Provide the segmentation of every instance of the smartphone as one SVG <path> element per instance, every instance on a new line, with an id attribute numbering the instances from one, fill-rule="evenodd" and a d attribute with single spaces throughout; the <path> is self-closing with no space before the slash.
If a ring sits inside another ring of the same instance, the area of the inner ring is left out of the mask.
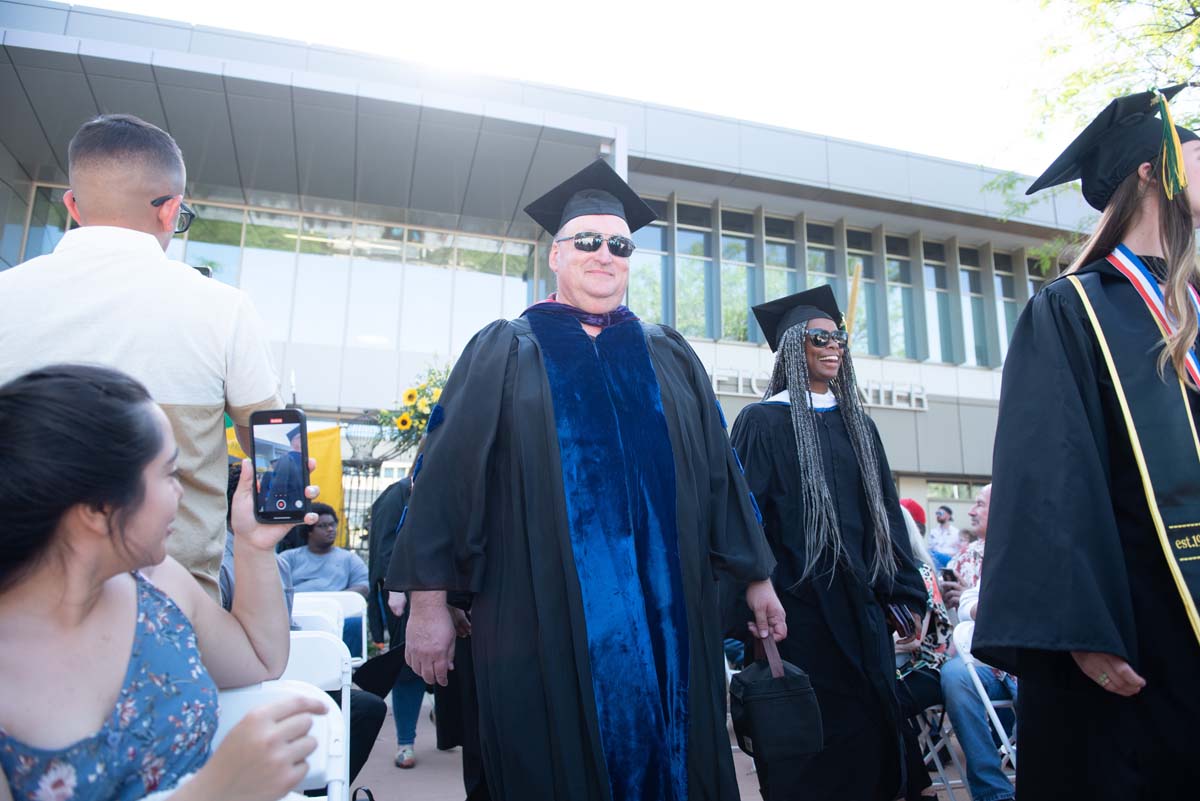
<path id="1" fill-rule="evenodd" d="M 253 412 L 250 419 L 252 443 L 251 458 L 255 472 L 255 516 L 258 521 L 270 523 L 302 523 L 310 508 L 310 502 L 304 492 L 310 481 L 308 466 L 308 440 L 305 414 L 300 409 L 284 409 Z"/>
<path id="2" fill-rule="evenodd" d="M 943 568 L 940 572 L 943 581 L 958 583 L 959 580 L 955 572 L 951 569 L 947 568 Z"/>

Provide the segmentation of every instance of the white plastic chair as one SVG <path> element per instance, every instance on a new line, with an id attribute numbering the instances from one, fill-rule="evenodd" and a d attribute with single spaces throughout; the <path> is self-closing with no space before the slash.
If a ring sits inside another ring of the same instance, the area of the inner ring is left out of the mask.
<path id="1" fill-rule="evenodd" d="M 973 656 L 971 648 L 974 626 L 974 621 L 968 620 L 960 623 L 954 628 L 953 637 L 958 653 L 963 660 L 977 692 L 987 712 L 989 720 L 1001 743 L 1002 769 L 1006 761 L 1015 772 L 1017 765 L 1017 751 L 1012 738 L 1010 738 L 997 713 L 997 709 L 1009 708 L 1015 717 L 1016 710 L 1014 701 L 1010 699 L 993 700 L 989 697 L 981 681 L 975 668 L 979 663 Z"/>
<path id="2" fill-rule="evenodd" d="M 965 773 L 955 748 L 950 742 L 953 731 L 951 724 L 941 704 L 929 707 L 916 716 L 920 731 L 918 740 L 922 750 L 924 765 L 929 766 L 932 762 L 938 777 L 938 781 L 949 797 L 950 801 L 958 801 L 953 789 L 965 787 L 963 779 L 950 779 L 946 774 L 940 751 L 945 748 L 959 777 L 964 777 Z"/>
<path id="3" fill-rule="evenodd" d="M 340 691 L 343 737 L 348 751 L 350 744 L 350 717 L 351 661 L 348 649 L 340 637 L 324 631 L 292 631 L 289 658 L 281 679 L 304 682 L 324 691 Z M 344 761 L 344 772 L 342 778 L 345 787 L 349 787 L 349 759 Z"/>
<path id="4" fill-rule="evenodd" d="M 366 599 L 357 592 L 342 591 L 340 592 L 297 592 L 294 597 L 294 612 L 301 607 L 308 608 L 315 602 L 320 600 L 331 601 L 337 604 L 341 612 L 341 619 L 337 633 L 340 638 L 342 634 L 341 623 L 347 619 L 358 618 L 361 622 L 361 641 L 360 656 L 352 656 L 351 665 L 356 668 L 366 660 L 368 638 L 367 605 Z"/>
<path id="5" fill-rule="evenodd" d="M 341 604 L 334 599 L 319 597 L 320 593 L 295 593 L 292 612 L 292 623 L 301 630 L 326 632 L 341 640 L 343 629 L 343 614 Z"/>
<path id="6" fill-rule="evenodd" d="M 349 720 L 327 694 L 307 682 L 280 679 L 242 688 L 220 691 L 219 696 L 219 725 L 213 741 L 214 750 L 218 747 L 228 733 L 250 711 L 265 705 L 298 695 L 316 699 L 326 707 L 326 715 L 315 716 L 308 735 L 316 738 L 317 746 L 307 760 L 308 772 L 295 790 L 328 788 L 327 801 L 344 801 L 348 796 L 348 740 L 345 735 Z"/>

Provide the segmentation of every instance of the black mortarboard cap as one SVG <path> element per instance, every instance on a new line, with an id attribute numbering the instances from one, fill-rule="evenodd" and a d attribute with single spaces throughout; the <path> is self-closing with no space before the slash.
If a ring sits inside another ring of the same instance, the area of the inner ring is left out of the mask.
<path id="1" fill-rule="evenodd" d="M 525 212 L 550 234 L 555 235 L 566 222 L 576 217 L 597 214 L 617 216 L 625 220 L 632 232 L 657 219 L 657 215 L 651 209 L 605 160 L 598 159 L 525 207 Z"/>
<path id="2" fill-rule="evenodd" d="M 297 425 L 288 431 L 286 436 L 289 442 L 301 433 L 301 426 Z"/>
<path id="3" fill-rule="evenodd" d="M 844 328 L 844 321 L 832 289 L 829 285 L 821 285 L 811 289 L 751 307 L 772 351 L 777 350 L 780 337 L 788 328 L 812 319 L 822 318 L 831 320 L 840 328 Z"/>
<path id="4" fill-rule="evenodd" d="M 1027 190 L 1027 195 L 1049 187 L 1081 179 L 1083 196 L 1089 205 L 1102 212 L 1120 184 L 1143 163 L 1154 161 L 1163 148 L 1164 134 L 1163 120 L 1156 115 L 1159 105 L 1156 92 L 1146 91 L 1114 99 L 1084 130 Z M 1190 130 L 1175 125 L 1181 143 L 1200 138 Z M 1168 101 L 1189 84 L 1181 84 L 1159 90 Z"/>

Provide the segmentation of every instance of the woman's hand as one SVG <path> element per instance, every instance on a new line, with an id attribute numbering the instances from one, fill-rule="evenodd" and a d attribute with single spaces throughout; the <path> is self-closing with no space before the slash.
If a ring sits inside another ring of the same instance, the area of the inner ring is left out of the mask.
<path id="1" fill-rule="evenodd" d="M 265 524 L 256 520 L 254 512 L 254 471 L 249 459 L 242 461 L 241 476 L 231 504 L 231 525 L 238 541 L 251 545 L 262 550 L 273 550 L 275 546 L 291 528 L 293 524 Z M 319 496 L 319 487 L 310 484 L 305 490 L 305 496 L 311 500 Z M 304 524 L 313 526 L 317 521 L 318 515 L 310 511 L 305 517 Z M 307 462 L 310 473 L 316 469 L 317 461 L 311 457 Z"/>
<path id="2" fill-rule="evenodd" d="M 1126 661 L 1110 654 L 1091 652 L 1074 651 L 1070 654 L 1081 671 L 1106 691 L 1126 697 L 1136 695 L 1146 685 L 1146 681 L 1132 669 Z"/>
<path id="3" fill-rule="evenodd" d="M 316 747 L 317 741 L 308 735 L 314 715 L 325 714 L 325 706 L 318 699 L 296 696 L 261 707 L 250 712 L 232 729 L 204 767 L 172 797 L 172 801 L 184 801 L 193 797 L 229 801 L 277 801 L 293 789 L 307 774 L 306 760 Z"/>
<path id="4" fill-rule="evenodd" d="M 756 618 L 747 624 L 754 635 L 762 640 L 770 635 L 777 642 L 787 638 L 786 613 L 774 590 L 770 579 L 749 583 L 746 592 L 746 602 Z"/>

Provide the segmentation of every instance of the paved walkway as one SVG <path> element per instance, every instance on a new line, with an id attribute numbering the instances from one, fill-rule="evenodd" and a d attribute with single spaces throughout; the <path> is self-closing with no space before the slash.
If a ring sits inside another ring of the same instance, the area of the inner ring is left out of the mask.
<path id="1" fill-rule="evenodd" d="M 446 752 L 436 751 L 434 728 L 429 718 L 430 696 L 427 696 L 419 719 L 415 749 L 417 764 L 415 768 L 408 770 L 397 769 L 393 764 L 396 748 L 394 724 L 390 710 L 368 761 L 355 782 L 355 786 L 371 787 L 377 801 L 463 801 L 464 796 L 461 773 L 461 757 L 458 749 Z M 735 748 L 734 759 L 742 801 L 761 801 L 752 761 Z M 960 801 L 967 801 L 970 797 L 964 788 L 955 792 Z M 948 799 L 943 791 L 938 798 Z"/>

